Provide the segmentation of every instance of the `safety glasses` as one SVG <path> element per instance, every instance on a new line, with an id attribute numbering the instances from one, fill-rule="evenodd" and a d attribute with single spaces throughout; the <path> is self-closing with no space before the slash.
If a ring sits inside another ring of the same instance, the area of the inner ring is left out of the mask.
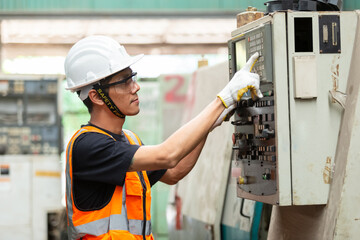
<path id="1" fill-rule="evenodd" d="M 130 76 L 126 78 L 119 81 L 115 82 L 109 84 L 101 85 L 101 88 L 108 88 L 110 87 L 115 86 L 115 90 L 119 92 L 131 92 L 131 91 L 136 83 L 137 79 L 137 72 L 133 72 Z"/>

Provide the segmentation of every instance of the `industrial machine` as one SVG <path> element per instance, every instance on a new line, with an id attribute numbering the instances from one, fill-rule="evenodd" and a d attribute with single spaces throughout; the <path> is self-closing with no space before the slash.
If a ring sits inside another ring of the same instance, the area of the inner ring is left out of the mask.
<path id="1" fill-rule="evenodd" d="M 265 2 L 267 13 L 273 12 L 276 11 L 287 10 L 287 9 L 299 11 L 337 11 L 341 10 L 342 2 L 344 1 L 340 0 L 271 0 L 266 2 Z"/>
<path id="2" fill-rule="evenodd" d="M 0 77 L 0 111 L 1 115 L 0 120 L 0 155 L 39 154 L 59 154 L 61 150 L 61 128 L 58 104 L 58 77 L 46 78 L 30 76 L 8 76 L 4 75 Z"/>
<path id="3" fill-rule="evenodd" d="M 0 82 L 0 212 L 0 239 L 31 239 L 35 240 L 58 239 L 56 231 L 62 207 L 61 200 L 61 173 L 60 154 L 62 150 L 61 117 L 59 104 L 60 100 L 59 88 L 62 76 L 0 75 Z"/>
<path id="4" fill-rule="evenodd" d="M 289 10 L 271 13 L 264 17 L 241 27 L 232 32 L 232 36 L 229 42 L 229 62 L 230 78 L 239 70 L 253 53 L 260 52 L 260 57 L 252 69 L 260 75 L 261 82 L 260 87 L 264 97 L 258 101 L 253 101 L 250 97 L 244 98 L 239 102 L 233 123 L 235 127 L 232 166 L 232 174 L 237 178 L 237 197 L 281 206 L 327 204 L 328 196 L 342 113 L 342 98 L 345 91 L 354 42 L 357 20 L 355 12 L 329 12 L 293 11 Z"/>

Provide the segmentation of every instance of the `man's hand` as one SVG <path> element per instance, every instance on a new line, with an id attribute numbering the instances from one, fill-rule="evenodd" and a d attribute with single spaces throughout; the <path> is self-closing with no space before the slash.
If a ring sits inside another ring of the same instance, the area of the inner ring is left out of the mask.
<path id="1" fill-rule="evenodd" d="M 250 58 L 242 69 L 235 73 L 235 74 L 228 84 L 225 87 L 217 96 L 222 100 L 223 105 L 227 108 L 233 105 L 240 100 L 244 93 L 245 93 L 250 89 L 252 97 L 254 100 L 256 97 L 260 98 L 263 96 L 259 88 L 260 83 L 260 79 L 258 74 L 252 73 L 250 72 L 252 68 L 259 56 L 259 54 L 255 52 Z"/>
<path id="2" fill-rule="evenodd" d="M 211 128 L 210 131 L 210 132 L 217 127 L 221 125 L 223 121 L 229 121 L 229 120 L 236 110 L 236 104 L 234 104 L 227 108 L 225 108 L 225 109 L 222 113 L 218 118 Z"/>

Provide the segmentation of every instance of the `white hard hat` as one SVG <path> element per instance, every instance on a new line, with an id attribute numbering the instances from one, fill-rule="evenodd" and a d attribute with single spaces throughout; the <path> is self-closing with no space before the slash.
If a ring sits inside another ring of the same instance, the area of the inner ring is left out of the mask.
<path id="1" fill-rule="evenodd" d="M 143 54 L 137 55 L 132 57 L 128 55 L 124 47 L 112 38 L 105 36 L 89 36 L 77 42 L 70 50 L 65 60 L 65 71 L 67 83 L 66 90 L 76 91 L 88 88 L 101 79 L 120 71 L 128 67 L 136 62 L 144 56 Z M 86 97 L 89 90 L 87 89 Z"/>

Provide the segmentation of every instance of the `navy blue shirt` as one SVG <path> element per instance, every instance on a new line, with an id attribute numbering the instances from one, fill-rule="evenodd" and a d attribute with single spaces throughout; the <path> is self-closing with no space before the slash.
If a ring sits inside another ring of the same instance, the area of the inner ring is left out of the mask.
<path id="1" fill-rule="evenodd" d="M 125 179 L 126 173 L 132 161 L 133 157 L 139 146 L 130 144 L 124 134 L 118 135 L 97 127 L 98 128 L 110 134 L 116 141 L 104 134 L 92 132 L 86 132 L 77 137 L 74 143 L 73 148 L 72 169 L 73 167 L 73 189 L 74 203 L 78 209 L 85 211 L 100 209 L 109 203 L 114 192 L 116 185 L 123 186 Z M 148 176 L 151 186 L 155 184 L 165 173 L 167 169 L 154 171 L 147 171 Z"/>

